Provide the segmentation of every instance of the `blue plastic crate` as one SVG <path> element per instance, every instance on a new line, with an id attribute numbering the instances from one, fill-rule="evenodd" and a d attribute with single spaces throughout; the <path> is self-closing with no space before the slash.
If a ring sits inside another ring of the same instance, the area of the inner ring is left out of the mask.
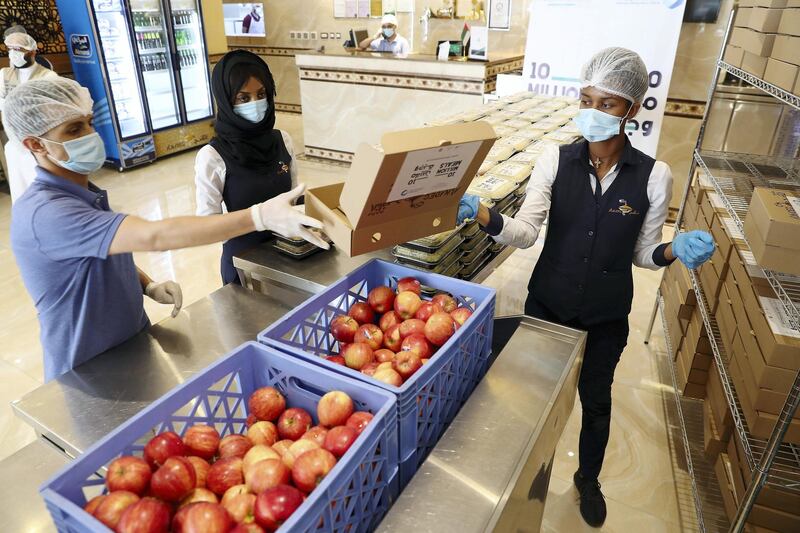
<path id="1" fill-rule="evenodd" d="M 282 317 L 258 336 L 260 341 L 339 373 L 383 388 L 397 395 L 400 447 L 400 489 L 406 485 L 487 370 L 490 357 L 496 291 L 486 287 L 376 259 L 366 263 Z M 370 289 L 382 285 L 396 287 L 397 279 L 414 276 L 424 285 L 452 295 L 461 305 L 473 309 L 472 317 L 437 352 L 432 359 L 400 387 L 385 384 L 354 370 L 325 360 L 324 356 L 338 351 L 338 344 L 329 332 L 329 324 L 335 316 L 346 313 L 355 302 L 365 302 Z"/>
<path id="2" fill-rule="evenodd" d="M 253 391 L 264 386 L 275 386 L 285 395 L 288 406 L 305 408 L 316 419 L 316 405 L 320 397 L 330 390 L 341 390 L 350 395 L 357 410 L 370 411 L 375 416 L 354 444 L 279 532 L 344 532 L 373 530 L 388 510 L 397 493 L 397 418 L 395 397 L 382 390 L 343 377 L 255 342 L 248 342 L 170 392 L 97 443 L 43 485 L 39 490 L 59 531 L 66 533 L 107 532 L 111 530 L 82 510 L 88 499 L 104 491 L 104 478 L 97 474 L 119 455 L 142 455 L 144 446 L 153 435 L 165 431 L 174 431 L 181 435 L 192 425 L 200 423 L 214 426 L 222 436 L 246 430 L 247 400 Z"/>

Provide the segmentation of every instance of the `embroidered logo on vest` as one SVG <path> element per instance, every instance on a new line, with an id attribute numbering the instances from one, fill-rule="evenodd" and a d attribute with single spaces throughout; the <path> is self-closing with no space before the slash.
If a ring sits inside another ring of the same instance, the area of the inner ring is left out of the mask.
<path id="1" fill-rule="evenodd" d="M 610 208 L 609 211 L 611 213 L 621 214 L 622 216 L 631 215 L 638 215 L 641 213 L 634 208 L 628 205 L 627 200 L 623 199 L 619 199 L 618 201 L 620 205 L 618 208 Z"/>
<path id="2" fill-rule="evenodd" d="M 278 164 L 280 168 L 279 167 L 278 174 L 283 174 L 289 172 L 290 168 L 287 164 L 282 161 L 279 161 Z"/>

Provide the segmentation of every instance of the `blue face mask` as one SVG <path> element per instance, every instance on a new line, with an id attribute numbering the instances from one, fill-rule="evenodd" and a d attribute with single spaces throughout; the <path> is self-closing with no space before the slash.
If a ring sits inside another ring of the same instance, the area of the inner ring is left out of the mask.
<path id="1" fill-rule="evenodd" d="M 599 142 L 607 140 L 620 133 L 621 122 L 627 117 L 627 112 L 625 117 L 617 117 L 595 109 L 581 109 L 578 114 L 573 120 L 578 127 L 584 138 L 590 142 Z"/>
<path id="2" fill-rule="evenodd" d="M 395 31 L 393 28 L 384 28 L 383 27 L 382 32 L 385 38 L 389 39 L 390 38 L 394 35 Z"/>
<path id="3" fill-rule="evenodd" d="M 64 148 L 69 158 L 65 161 L 61 161 L 54 158 L 48 153 L 47 157 L 56 164 L 75 173 L 87 175 L 101 168 L 106 158 L 106 154 L 102 138 L 97 132 L 94 132 L 79 138 L 65 142 L 61 142 L 39 138 L 47 143 L 61 144 Z"/>
<path id="4" fill-rule="evenodd" d="M 269 105 L 266 99 L 261 99 L 245 103 L 234 105 L 233 110 L 235 114 L 253 123 L 260 123 L 264 118 L 269 108 Z"/>

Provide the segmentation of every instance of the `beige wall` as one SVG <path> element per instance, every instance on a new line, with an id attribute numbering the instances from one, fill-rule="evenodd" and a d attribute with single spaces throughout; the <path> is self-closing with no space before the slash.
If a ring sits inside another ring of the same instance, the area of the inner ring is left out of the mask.
<path id="1" fill-rule="evenodd" d="M 203 12 L 203 18 L 204 30 L 206 37 L 208 50 L 207 51 L 208 55 L 226 53 L 228 50 L 228 45 L 224 30 L 222 4 L 221 0 L 201 0 L 201 5 Z"/>

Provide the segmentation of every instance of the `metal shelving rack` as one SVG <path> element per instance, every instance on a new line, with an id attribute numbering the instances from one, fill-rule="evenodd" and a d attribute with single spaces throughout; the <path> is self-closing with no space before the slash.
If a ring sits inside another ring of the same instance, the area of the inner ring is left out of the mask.
<path id="1" fill-rule="evenodd" d="M 743 222 L 754 186 L 780 188 L 788 185 L 800 186 L 800 162 L 794 158 L 761 156 L 702 151 L 701 146 L 721 73 L 726 72 L 759 89 L 795 110 L 800 110 L 800 98 L 723 61 L 723 52 L 728 41 L 735 12 L 732 11 L 710 88 L 692 163 L 675 225 L 676 235 L 680 229 L 688 193 L 698 169 L 710 181 L 737 227 L 743 231 Z M 750 433 L 734 387 L 728 375 L 728 359 L 715 318 L 712 314 L 696 273 L 690 269 L 690 275 L 701 315 L 706 328 L 727 401 L 731 410 L 737 434 L 741 442 L 751 475 L 751 481 L 729 530 L 736 533 L 743 531 L 748 516 L 761 490 L 765 484 L 800 493 L 800 446 L 781 443 L 800 403 L 800 370 L 795 377 L 795 381 L 772 433 L 767 440 L 755 438 Z M 791 327 L 800 331 L 800 278 L 763 269 L 764 275 L 778 296 L 787 314 Z M 698 460 L 692 461 L 691 444 L 685 425 L 679 399 L 677 400 L 687 458 L 687 468 L 692 479 L 699 529 L 706 532 L 706 518 L 718 517 L 720 510 L 717 501 L 701 494 L 695 468 Z M 714 169 L 723 170 L 725 164 L 748 170 L 735 174 L 734 178 L 715 175 Z M 646 337 L 648 341 L 659 309 L 663 317 L 663 303 L 659 292 Z M 759 169 L 765 166 L 781 168 L 785 175 L 779 179 L 763 174 Z M 672 374 L 675 381 L 674 363 L 670 361 Z M 720 521 L 715 518 L 714 526 L 720 527 Z"/>

